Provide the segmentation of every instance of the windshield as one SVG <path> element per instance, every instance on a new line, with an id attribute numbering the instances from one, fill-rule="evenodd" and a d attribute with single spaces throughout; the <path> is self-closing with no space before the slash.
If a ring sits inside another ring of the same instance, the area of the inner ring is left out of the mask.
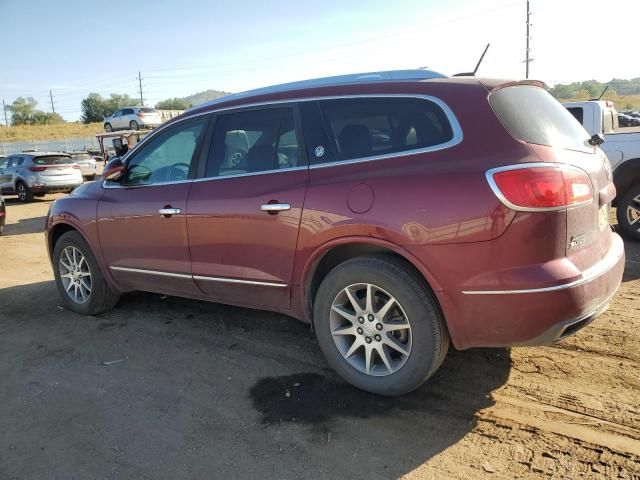
<path id="1" fill-rule="evenodd" d="M 501 89 L 492 94 L 489 99 L 491 106 L 502 123 L 512 136 L 524 142 L 581 151 L 590 150 L 588 143 L 589 135 L 575 117 L 547 92 L 543 89 L 535 86 L 520 85 Z"/>
<path id="2" fill-rule="evenodd" d="M 52 156 L 42 156 L 33 158 L 32 162 L 36 165 L 59 165 L 72 163 L 72 159 L 68 156 L 58 155 Z"/>

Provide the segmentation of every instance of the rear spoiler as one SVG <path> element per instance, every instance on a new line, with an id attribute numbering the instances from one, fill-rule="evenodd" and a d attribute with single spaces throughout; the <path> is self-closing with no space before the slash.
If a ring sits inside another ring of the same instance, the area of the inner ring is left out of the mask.
<path id="1" fill-rule="evenodd" d="M 488 79 L 481 79 L 480 83 L 484 86 L 491 92 L 504 88 L 516 86 L 533 86 L 545 89 L 550 88 L 543 81 L 537 80 L 527 80 L 511 81 Z"/>

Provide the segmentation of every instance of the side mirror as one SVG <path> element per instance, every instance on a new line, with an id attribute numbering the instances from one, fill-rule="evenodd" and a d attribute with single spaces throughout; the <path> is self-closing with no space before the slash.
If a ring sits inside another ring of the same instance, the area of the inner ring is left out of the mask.
<path id="1" fill-rule="evenodd" d="M 602 134 L 596 133 L 588 140 L 588 143 L 593 146 L 598 146 L 604 143 L 606 141 L 605 140 Z"/>
<path id="2" fill-rule="evenodd" d="M 120 158 L 117 157 L 113 159 L 104 167 L 102 175 L 105 180 L 118 181 L 126 170 L 126 168 L 124 164 Z"/>

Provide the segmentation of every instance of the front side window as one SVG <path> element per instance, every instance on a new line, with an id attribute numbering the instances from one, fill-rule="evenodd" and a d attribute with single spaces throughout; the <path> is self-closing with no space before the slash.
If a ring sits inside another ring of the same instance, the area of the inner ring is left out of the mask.
<path id="1" fill-rule="evenodd" d="M 361 98 L 326 100 L 319 102 L 337 160 L 351 160 L 422 149 L 447 143 L 453 139 L 453 131 L 447 116 L 440 106 L 430 100 L 415 98 L 377 98 Z M 318 163 L 325 163 L 320 158 Z"/>
<path id="2" fill-rule="evenodd" d="M 205 128 L 206 118 L 202 116 L 195 119 L 185 121 L 167 131 L 161 133 L 144 145 L 127 162 L 127 171 L 122 181 L 122 185 L 146 185 L 187 180 L 198 143 Z"/>
<path id="3" fill-rule="evenodd" d="M 220 177 L 277 170 L 296 167 L 300 165 L 299 144 L 296 133 L 293 112 L 290 108 L 265 108 L 221 115 L 217 118 L 214 135 L 205 173 L 205 177 Z"/>
<path id="4" fill-rule="evenodd" d="M 9 160 L 10 159 L 5 159 L 0 161 L 0 169 L 4 169 L 7 168 Z"/>

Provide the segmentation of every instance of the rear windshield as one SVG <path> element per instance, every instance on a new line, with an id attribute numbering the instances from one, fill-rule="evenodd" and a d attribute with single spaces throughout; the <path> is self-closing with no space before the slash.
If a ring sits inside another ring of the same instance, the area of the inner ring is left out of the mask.
<path id="1" fill-rule="evenodd" d="M 92 159 L 92 157 L 88 154 L 71 154 L 71 158 L 74 160 L 81 160 Z"/>
<path id="2" fill-rule="evenodd" d="M 72 162 L 71 158 L 69 156 L 55 155 L 50 156 L 42 156 L 33 158 L 32 162 L 36 165 L 53 165 L 68 164 Z"/>
<path id="3" fill-rule="evenodd" d="M 491 106 L 507 130 L 516 138 L 524 142 L 575 150 L 589 150 L 588 141 L 589 135 L 575 117 L 547 92 L 542 88 L 531 86 L 514 86 L 501 89 L 492 94 L 489 99 Z"/>

